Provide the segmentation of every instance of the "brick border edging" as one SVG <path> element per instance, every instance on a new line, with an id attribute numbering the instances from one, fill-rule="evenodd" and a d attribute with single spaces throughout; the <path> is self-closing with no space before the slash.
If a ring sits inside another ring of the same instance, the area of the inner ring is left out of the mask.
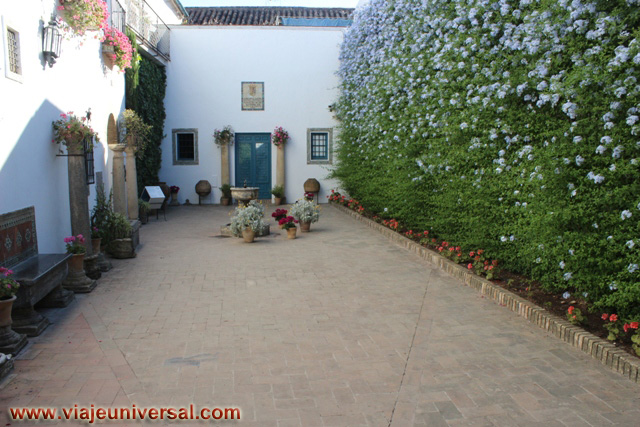
<path id="1" fill-rule="evenodd" d="M 461 279 L 468 286 L 477 290 L 482 294 L 507 307 L 512 311 L 543 329 L 550 332 L 558 338 L 588 354 L 613 370 L 635 382 L 640 384 L 640 362 L 621 349 L 606 341 L 528 301 L 473 273 L 461 266 L 429 249 L 425 248 L 412 240 L 345 207 L 334 203 L 329 203 L 336 209 L 351 216 L 384 235 L 394 242 L 402 246 L 455 277 Z"/>

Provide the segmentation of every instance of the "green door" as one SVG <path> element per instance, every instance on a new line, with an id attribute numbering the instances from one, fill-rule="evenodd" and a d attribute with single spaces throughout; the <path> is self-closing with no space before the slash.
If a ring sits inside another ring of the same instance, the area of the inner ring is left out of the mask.
<path id="1" fill-rule="evenodd" d="M 235 185 L 238 187 L 243 187 L 245 180 L 248 187 L 259 187 L 259 199 L 271 199 L 271 142 L 269 133 L 235 133 Z"/>

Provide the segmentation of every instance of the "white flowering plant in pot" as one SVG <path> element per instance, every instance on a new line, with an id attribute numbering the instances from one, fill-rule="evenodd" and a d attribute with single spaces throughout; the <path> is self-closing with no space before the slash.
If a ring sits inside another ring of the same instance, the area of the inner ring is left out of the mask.
<path id="1" fill-rule="evenodd" d="M 247 227 L 257 233 L 263 229 L 264 225 L 263 216 L 264 218 L 264 206 L 260 203 L 254 200 L 253 200 L 246 206 L 240 206 L 235 209 L 231 222 L 230 229 L 234 236 L 241 237 L 243 232 Z"/>
<path id="2" fill-rule="evenodd" d="M 289 212 L 291 215 L 301 223 L 316 223 L 319 219 L 319 206 L 312 201 L 305 198 L 298 200 L 295 204 L 291 205 Z"/>

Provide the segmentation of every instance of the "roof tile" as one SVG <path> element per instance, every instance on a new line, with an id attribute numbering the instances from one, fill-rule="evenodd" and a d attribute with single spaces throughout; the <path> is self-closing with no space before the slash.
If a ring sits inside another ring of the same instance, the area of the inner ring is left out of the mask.
<path id="1" fill-rule="evenodd" d="M 319 8 L 297 7 L 186 7 L 189 17 L 189 25 L 210 25 L 215 26 L 236 25 L 259 26 L 274 26 L 278 25 L 278 17 L 291 18 L 351 19 L 354 8 Z"/>

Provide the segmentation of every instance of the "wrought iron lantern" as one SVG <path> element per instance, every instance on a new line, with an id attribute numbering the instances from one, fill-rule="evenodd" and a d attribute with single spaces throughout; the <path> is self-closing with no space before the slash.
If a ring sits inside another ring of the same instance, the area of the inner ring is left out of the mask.
<path id="1" fill-rule="evenodd" d="M 47 26 L 43 28 L 42 49 L 44 59 L 51 69 L 56 60 L 60 55 L 62 34 L 61 36 L 56 20 L 52 17 Z"/>

